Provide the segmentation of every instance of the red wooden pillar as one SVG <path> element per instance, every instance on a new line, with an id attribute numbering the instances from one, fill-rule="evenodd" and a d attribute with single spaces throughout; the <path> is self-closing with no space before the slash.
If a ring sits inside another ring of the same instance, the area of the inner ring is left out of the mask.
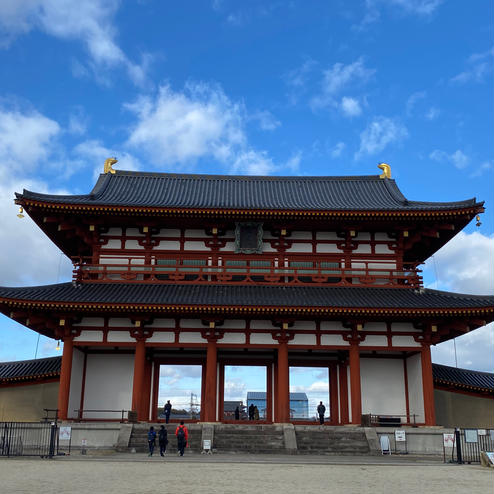
<path id="1" fill-rule="evenodd" d="M 278 345 L 277 388 L 277 423 L 288 423 L 290 419 L 289 381 L 288 347 L 288 346 L 286 341 L 281 340 Z"/>
<path id="2" fill-rule="evenodd" d="M 330 424 L 334 425 L 338 425 L 338 388 L 337 390 L 338 385 L 336 365 L 331 365 L 328 370 L 329 370 L 330 402 Z"/>
<path id="3" fill-rule="evenodd" d="M 158 419 L 158 408 L 159 390 L 160 368 L 159 363 L 155 363 L 153 367 L 154 368 L 153 377 L 152 391 L 153 395 L 152 401 L 151 420 L 155 423 Z"/>
<path id="4" fill-rule="evenodd" d="M 58 401 L 58 412 L 60 420 L 67 420 L 68 412 L 70 389 L 71 374 L 73 355 L 73 336 L 66 336 L 64 339 L 64 345 L 62 359 L 59 388 Z"/>
<path id="5" fill-rule="evenodd" d="M 132 396 L 132 410 L 137 411 L 138 416 L 137 420 L 142 420 L 146 419 L 142 415 L 142 407 L 143 385 L 145 366 L 145 339 L 138 336 L 136 343 L 134 363 L 133 389 Z"/>
<path id="6" fill-rule="evenodd" d="M 152 362 L 149 360 L 145 360 L 145 364 L 143 380 L 143 387 L 141 407 L 141 414 L 144 420 L 148 421 L 150 418 L 150 411 L 151 389 L 152 367 Z"/>
<path id="7" fill-rule="evenodd" d="M 207 347 L 206 376 L 204 404 L 204 416 L 203 420 L 206 422 L 214 422 L 216 421 L 217 375 L 217 352 L 216 339 L 209 339 Z"/>
<path id="8" fill-rule="evenodd" d="M 431 426 L 436 424 L 435 413 L 434 398 L 433 377 L 430 347 L 429 343 L 423 343 L 421 354 L 422 374 L 423 396 L 424 407 L 425 425 Z"/>
<path id="9" fill-rule="evenodd" d="M 340 362 L 338 368 L 339 366 L 339 373 L 340 411 L 340 418 L 339 423 L 343 425 L 349 423 L 349 416 L 348 393 L 347 362 Z"/>
<path id="10" fill-rule="evenodd" d="M 352 424 L 360 425 L 362 412 L 361 403 L 361 388 L 360 365 L 360 359 L 358 343 L 352 342 L 351 343 L 349 354 L 350 372 L 351 403 L 352 416 L 351 421 Z"/>

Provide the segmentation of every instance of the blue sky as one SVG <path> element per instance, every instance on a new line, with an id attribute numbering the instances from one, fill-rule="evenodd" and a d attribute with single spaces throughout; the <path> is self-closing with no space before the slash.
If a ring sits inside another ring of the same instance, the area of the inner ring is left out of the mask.
<path id="1" fill-rule="evenodd" d="M 471 224 L 425 265 L 425 283 L 430 287 L 468 293 L 493 293 L 494 177 L 493 128 L 493 3 L 431 0 L 301 1 L 282 2 L 213 0 L 209 2 L 4 0 L 0 4 L 0 197 L 3 214 L 0 223 L 0 284 L 11 286 L 44 284 L 70 280 L 70 264 L 27 218 L 18 220 L 13 202 L 14 192 L 24 189 L 55 193 L 88 193 L 108 156 L 120 159 L 115 168 L 133 170 L 282 175 L 368 175 L 380 173 L 376 163 L 386 161 L 404 194 L 412 200 L 454 201 L 474 197 L 487 201 L 480 229 Z M 457 339 L 457 360 L 460 367 L 492 371 L 494 362 L 494 330 L 492 325 Z M 36 352 L 37 335 L 1 316 L 0 361 L 33 358 Z M 435 362 L 455 365 L 452 341 L 432 349 Z M 55 341 L 40 338 L 37 356 L 55 355 Z"/>

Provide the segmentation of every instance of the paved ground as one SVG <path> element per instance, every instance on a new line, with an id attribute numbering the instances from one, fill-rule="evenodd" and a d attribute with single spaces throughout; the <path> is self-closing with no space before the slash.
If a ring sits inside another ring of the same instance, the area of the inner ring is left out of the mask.
<path id="1" fill-rule="evenodd" d="M 68 493 L 81 494 L 117 493 L 122 494 L 199 494 L 205 493 L 232 494 L 252 494 L 271 493 L 275 494 L 362 493 L 403 493 L 430 492 L 434 494 L 475 493 L 491 492 L 494 481 L 494 471 L 477 465 L 442 464 L 442 459 L 406 456 L 362 457 L 247 455 L 187 455 L 182 458 L 176 456 L 156 457 L 149 458 L 141 454 L 116 454 L 105 456 L 82 456 L 78 453 L 69 457 L 59 457 L 52 460 L 44 460 L 37 458 L 0 458 L 0 494 Z"/>

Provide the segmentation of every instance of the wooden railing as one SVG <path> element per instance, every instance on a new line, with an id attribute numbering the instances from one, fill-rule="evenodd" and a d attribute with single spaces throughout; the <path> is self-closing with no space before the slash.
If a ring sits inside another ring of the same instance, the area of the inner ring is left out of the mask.
<path id="1" fill-rule="evenodd" d="M 409 264 L 398 270 L 393 260 L 354 260 L 351 267 L 346 267 L 343 259 L 312 258 L 297 256 L 237 256 L 227 255 L 214 258 L 197 254 L 179 258 L 154 258 L 150 264 L 144 264 L 144 258 L 126 257 L 101 258 L 98 264 L 91 263 L 89 259 L 81 258 L 74 259 L 73 281 L 79 283 L 87 282 L 98 283 L 116 282 L 125 283 L 212 284 L 232 284 L 236 285 L 253 284 L 271 285 L 362 286 L 377 286 L 418 288 L 422 286 L 421 270 L 414 264 Z"/>

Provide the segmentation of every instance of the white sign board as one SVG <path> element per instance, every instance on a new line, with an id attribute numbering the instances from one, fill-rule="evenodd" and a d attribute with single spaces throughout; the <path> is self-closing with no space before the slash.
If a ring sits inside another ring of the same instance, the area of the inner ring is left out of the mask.
<path id="1" fill-rule="evenodd" d="M 405 430 L 395 430 L 395 441 L 398 442 L 406 442 L 406 435 Z"/>
<path id="2" fill-rule="evenodd" d="M 486 436 L 487 434 L 487 430 L 485 429 L 478 429 L 478 435 L 481 436 Z"/>
<path id="3" fill-rule="evenodd" d="M 69 426 L 61 426 L 59 430 L 59 439 L 62 440 L 70 440 L 71 436 L 71 427 Z"/>
<path id="4" fill-rule="evenodd" d="M 211 440 L 203 440 L 203 450 L 211 450 Z"/>
<path id="5" fill-rule="evenodd" d="M 446 447 L 454 447 L 455 439 L 455 434 L 453 433 L 443 433 L 443 446 Z"/>
<path id="6" fill-rule="evenodd" d="M 87 439 L 82 439 L 82 446 L 87 446 Z"/>
<path id="7" fill-rule="evenodd" d="M 468 443 L 477 443 L 478 441 L 478 433 L 477 429 L 466 429 L 464 430 L 465 438 L 465 442 Z"/>

